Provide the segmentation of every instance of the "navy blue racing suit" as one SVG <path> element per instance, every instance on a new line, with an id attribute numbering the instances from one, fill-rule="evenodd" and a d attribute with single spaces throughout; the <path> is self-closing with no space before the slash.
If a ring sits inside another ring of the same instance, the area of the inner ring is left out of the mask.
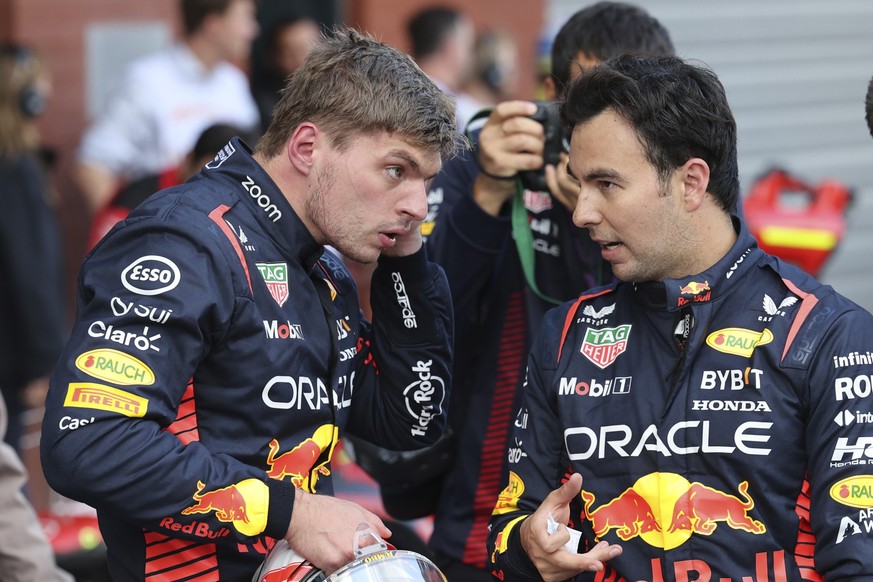
<path id="1" fill-rule="evenodd" d="M 58 492 L 96 507 L 114 580 L 141 580 L 154 574 L 164 580 L 249 580 L 275 538 L 285 537 L 292 516 L 294 489 L 331 494 L 331 458 L 338 439 L 347 431 L 390 449 L 402 450 L 431 445 L 443 432 L 449 389 L 453 321 L 447 284 L 440 267 L 426 261 L 424 249 L 409 257 L 382 258 L 372 280 L 373 325 L 362 318 L 353 281 L 339 259 L 316 243 L 277 187 L 251 156 L 247 146 L 235 138 L 189 182 L 153 195 L 107 235 L 86 258 L 78 279 L 78 318 L 52 381 L 43 425 L 42 460 L 48 482 Z"/>
<path id="2" fill-rule="evenodd" d="M 548 313 L 528 360 L 527 385 L 514 422 L 508 482 L 493 512 L 489 542 L 493 573 L 506 580 L 540 580 L 517 535 L 521 521 L 574 471 L 583 476 L 582 492 L 571 506 L 570 526 L 581 531 L 580 553 L 602 540 L 623 545 L 623 555 L 607 563 L 604 572 L 578 575 L 574 580 L 620 581 L 649 580 L 685 582 L 691 580 L 777 581 L 869 579 L 873 572 L 873 394 L 873 316 L 798 269 L 764 253 L 736 218 L 739 237 L 729 254 L 707 271 L 690 277 L 643 284 L 620 283 L 592 290 Z"/>

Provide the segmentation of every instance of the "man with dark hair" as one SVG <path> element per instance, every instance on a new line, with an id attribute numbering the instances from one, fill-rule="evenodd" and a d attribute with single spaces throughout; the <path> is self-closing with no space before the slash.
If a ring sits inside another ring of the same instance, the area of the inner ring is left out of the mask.
<path id="1" fill-rule="evenodd" d="M 529 101 L 507 101 L 496 106 L 481 131 L 473 136 L 476 148 L 449 162 L 429 190 L 429 216 L 423 227 L 431 256 L 445 268 L 451 288 L 456 317 L 457 340 L 454 363 L 455 393 L 450 421 L 456 436 L 455 459 L 441 481 L 430 544 L 448 578 L 490 580 L 486 551 L 487 523 L 506 475 L 507 448 L 512 442 L 506 426 L 517 404 L 524 378 L 523 358 L 546 310 L 554 305 L 552 298 L 565 301 L 583 289 L 611 280 L 608 265 L 600 259 L 598 246 L 570 223 L 575 187 L 565 172 L 566 156 L 557 165 L 544 168 L 548 186 L 541 189 L 520 185 L 519 171 L 543 172 L 544 125 L 528 117 L 537 108 Z M 609 1 L 580 10 L 561 28 L 555 42 L 556 79 L 546 82 L 549 99 L 563 97 L 564 75 L 574 76 L 602 58 L 626 50 L 674 51 L 667 31 L 639 7 Z M 408 503 L 421 503 L 428 497 L 423 494 L 399 499 Z M 532 260 L 531 278 L 526 278 L 522 257 Z"/>
<path id="2" fill-rule="evenodd" d="M 463 131 L 467 122 L 478 110 L 474 101 L 461 90 L 472 70 L 475 40 L 475 33 L 473 23 L 465 13 L 454 8 L 439 6 L 434 6 L 423 9 L 410 18 L 407 24 L 407 32 L 411 48 L 411 54 L 423 71 L 445 92 L 456 99 L 457 123 L 459 131 Z"/>
<path id="3" fill-rule="evenodd" d="M 98 117 L 82 136 L 74 176 L 92 212 L 101 209 L 123 185 L 148 175 L 155 175 L 177 166 L 191 149 L 200 133 L 208 126 L 217 123 L 233 124 L 249 132 L 259 128 L 259 117 L 245 74 L 235 65 L 245 61 L 258 30 L 253 0 L 179 0 L 184 29 L 183 39 L 172 46 L 131 63 L 125 70 Z"/>
<path id="4" fill-rule="evenodd" d="M 41 446 L 43 468 L 50 486 L 97 509 L 113 580 L 249 580 L 276 539 L 284 538 L 295 552 L 328 574 L 352 559 L 357 528 L 363 523 L 384 538 L 391 535 L 379 518 L 354 503 L 332 497 L 331 456 L 346 431 L 396 451 L 428 446 L 442 436 L 449 393 L 453 322 L 448 287 L 440 267 L 427 261 L 418 224 L 426 214 L 426 186 L 458 144 L 453 105 L 407 55 L 348 28 L 340 28 L 318 45 L 286 86 L 270 127 L 253 151 L 235 137 L 192 180 L 147 198 L 86 257 L 79 276 L 77 319 L 53 377 L 46 404 Z M 373 322 L 362 319 L 352 278 L 326 244 L 361 262 L 378 262 L 372 284 Z"/>
<path id="5" fill-rule="evenodd" d="M 494 509 L 489 544 L 494 574 L 505 580 L 859 580 L 873 575 L 868 533 L 873 523 L 869 514 L 868 423 L 873 414 L 868 381 L 873 373 L 873 316 L 801 270 L 763 252 L 735 213 L 739 194 L 736 125 L 722 85 L 712 70 L 669 56 L 622 55 L 584 72 L 571 84 L 560 114 L 571 135 L 568 170 L 580 189 L 572 221 L 589 232 L 619 281 L 587 292 L 549 312 L 528 358 L 527 380 L 513 435 L 508 483 Z"/>

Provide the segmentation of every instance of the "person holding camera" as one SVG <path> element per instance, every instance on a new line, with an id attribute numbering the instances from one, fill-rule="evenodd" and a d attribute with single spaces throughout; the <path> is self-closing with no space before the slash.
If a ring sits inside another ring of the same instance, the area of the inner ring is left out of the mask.
<path id="1" fill-rule="evenodd" d="M 531 339 L 547 309 L 585 289 L 612 280 L 609 265 L 601 260 L 598 246 L 570 220 L 578 186 L 566 175 L 566 154 L 558 151 L 552 164 L 544 166 L 545 134 L 560 131 L 548 107 L 523 100 L 498 103 L 473 139 L 475 148 L 448 162 L 429 190 L 429 216 L 422 225 L 430 256 L 446 270 L 456 315 L 456 344 L 449 421 L 453 432 L 450 461 L 437 483 L 420 484 L 417 491 L 408 483 L 383 483 L 382 494 L 388 510 L 404 516 L 434 512 L 434 530 L 429 542 L 438 564 L 450 580 L 491 580 L 486 552 L 487 524 L 506 477 L 510 427 L 524 379 L 524 362 Z M 575 13 L 558 32 L 552 48 L 552 74 L 546 85 L 548 99 L 560 99 L 569 80 L 601 60 L 626 51 L 675 52 L 667 30 L 643 9 L 624 3 L 600 2 Z M 525 419 L 518 416 L 514 423 L 523 426 Z"/>
<path id="2" fill-rule="evenodd" d="M 721 81 L 712 69 L 672 56 L 624 54 L 582 74 L 570 86 L 560 117 L 572 133 L 568 170 L 580 186 L 572 221 L 598 242 L 618 281 L 583 293 L 546 314 L 527 361 L 527 378 L 519 409 L 525 421 L 509 428 L 517 447 L 490 524 L 489 547 L 495 578 L 520 582 L 655 580 L 859 581 L 873 578 L 871 487 L 873 316 L 799 268 L 764 251 L 736 212 L 740 191 L 737 151 L 737 126 Z"/>

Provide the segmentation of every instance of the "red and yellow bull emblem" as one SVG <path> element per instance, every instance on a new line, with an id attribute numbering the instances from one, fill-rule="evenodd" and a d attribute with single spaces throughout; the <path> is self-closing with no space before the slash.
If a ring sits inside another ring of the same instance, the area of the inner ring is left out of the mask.
<path id="1" fill-rule="evenodd" d="M 844 479 L 834 484 L 830 489 L 830 497 L 839 503 L 852 507 L 864 509 L 873 507 L 873 475 L 856 475 Z"/>
<path id="2" fill-rule="evenodd" d="M 206 486 L 203 482 L 198 481 L 197 490 L 192 496 L 196 503 L 182 510 L 182 515 L 186 515 L 215 513 L 215 518 L 222 522 L 233 524 L 235 529 L 244 535 L 253 536 L 263 533 L 267 522 L 267 514 L 269 499 L 269 492 L 266 484 L 257 479 L 247 479 L 235 484 L 205 492 Z"/>
<path id="3" fill-rule="evenodd" d="M 580 352 L 593 363 L 602 369 L 612 364 L 620 354 L 626 350 L 628 338 L 632 327 L 631 323 L 615 327 L 607 328 L 587 328 Z"/>
<path id="4" fill-rule="evenodd" d="M 698 295 L 704 291 L 710 290 L 710 287 L 708 281 L 704 281 L 703 283 L 693 281 L 685 285 L 680 287 L 680 293 L 688 295 Z"/>
<path id="5" fill-rule="evenodd" d="M 584 503 L 585 515 L 592 525 L 595 535 L 598 540 L 614 529 L 618 537 L 624 541 L 639 537 L 649 545 L 667 550 L 673 549 L 683 544 L 694 534 L 711 535 L 720 524 L 757 535 L 767 532 L 764 524 L 748 515 L 756 504 L 748 493 L 748 482 L 744 481 L 737 486 L 738 496 L 709 487 L 698 482 L 691 483 L 682 476 L 672 473 L 653 473 L 642 477 L 617 497 L 593 509 L 596 496 L 584 490 L 580 494 Z"/>
<path id="6" fill-rule="evenodd" d="M 706 343 L 712 348 L 720 352 L 746 357 L 750 357 L 757 346 L 767 344 L 773 341 L 774 337 L 772 333 L 768 328 L 760 332 L 742 328 L 725 328 L 711 333 L 707 336 Z"/>
<path id="7" fill-rule="evenodd" d="M 687 285 L 679 287 L 680 294 L 687 296 L 691 296 L 690 298 L 684 297 L 678 297 L 678 305 L 683 306 L 689 303 L 702 303 L 710 300 L 711 296 L 711 289 L 707 280 L 702 283 L 693 281 L 687 284 Z"/>
<path id="8" fill-rule="evenodd" d="M 280 453 L 280 445 L 277 439 L 270 440 L 269 451 L 266 462 L 269 468 L 267 473 L 270 478 L 281 480 L 289 476 L 294 486 L 310 493 L 314 494 L 319 475 L 327 476 L 331 474 L 327 466 L 330 462 L 338 436 L 338 427 L 327 424 L 317 428 L 311 437 L 306 439 L 288 451 Z"/>

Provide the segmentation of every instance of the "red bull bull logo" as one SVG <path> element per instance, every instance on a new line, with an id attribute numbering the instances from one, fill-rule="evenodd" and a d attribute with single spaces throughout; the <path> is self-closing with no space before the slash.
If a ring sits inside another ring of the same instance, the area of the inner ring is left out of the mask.
<path id="1" fill-rule="evenodd" d="M 680 293 L 684 295 L 699 295 L 705 291 L 709 291 L 710 287 L 707 280 L 702 283 L 693 281 L 685 285 L 680 287 Z"/>
<path id="2" fill-rule="evenodd" d="M 182 510 L 181 515 L 209 514 L 213 513 L 218 521 L 232 524 L 239 532 L 250 536 L 262 533 L 266 525 L 267 509 L 269 495 L 266 484 L 256 479 L 247 479 L 232 485 L 207 491 L 205 482 L 198 481 L 197 490 L 192 496 L 196 503 Z"/>
<path id="3" fill-rule="evenodd" d="M 691 303 L 699 303 L 708 302 L 711 298 L 711 291 L 707 280 L 702 283 L 693 281 L 679 288 L 680 292 L 683 296 L 678 297 L 677 301 L 677 305 L 681 307 Z"/>
<path id="4" fill-rule="evenodd" d="M 591 522 L 596 538 L 600 539 L 613 529 L 621 540 L 626 541 L 638 537 L 650 545 L 668 550 L 682 545 L 693 535 L 711 535 L 720 524 L 757 535 L 766 532 L 764 524 L 748 515 L 755 505 L 748 491 L 748 482 L 744 481 L 738 485 L 738 496 L 709 487 L 698 482 L 692 483 L 680 475 L 672 473 L 654 473 L 642 477 L 617 497 L 594 509 L 595 495 L 584 490 L 580 494 L 584 503 L 585 516 Z"/>
<path id="5" fill-rule="evenodd" d="M 314 432 L 312 437 L 306 439 L 288 451 L 280 454 L 280 443 L 274 438 L 269 444 L 269 451 L 266 461 L 269 468 L 267 473 L 270 478 L 282 480 L 289 476 L 294 486 L 310 493 L 314 493 L 319 476 L 331 475 L 328 467 L 338 435 L 338 427 L 331 425 L 322 425 Z"/>

